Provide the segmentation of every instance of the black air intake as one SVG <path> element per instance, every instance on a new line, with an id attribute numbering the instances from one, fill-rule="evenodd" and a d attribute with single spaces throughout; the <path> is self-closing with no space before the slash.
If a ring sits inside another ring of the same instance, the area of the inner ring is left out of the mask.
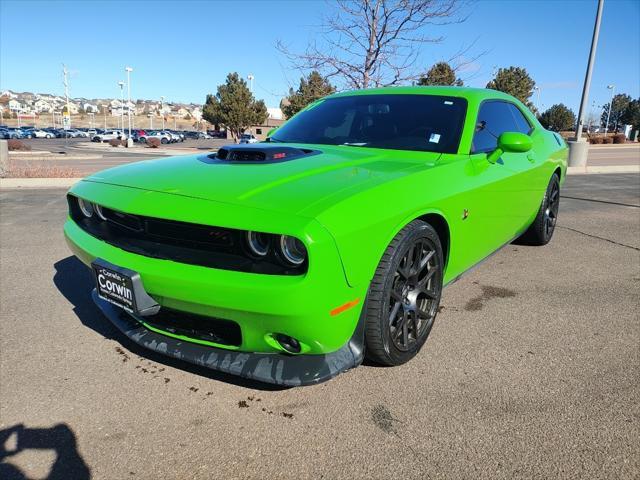
<path id="1" fill-rule="evenodd" d="M 308 149 L 277 145 L 271 145 L 264 143 L 259 144 L 247 145 L 231 145 L 220 148 L 217 153 L 211 154 L 205 157 L 201 157 L 200 160 L 206 163 L 235 163 L 240 164 L 245 163 L 249 164 L 272 163 L 276 163 L 288 161 L 305 157 L 321 153 L 320 151 Z"/>

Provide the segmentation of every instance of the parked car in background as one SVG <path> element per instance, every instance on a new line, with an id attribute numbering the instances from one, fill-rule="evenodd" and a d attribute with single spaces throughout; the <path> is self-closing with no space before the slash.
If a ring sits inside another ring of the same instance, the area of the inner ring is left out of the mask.
<path id="1" fill-rule="evenodd" d="M 166 144 L 171 143 L 172 139 L 171 135 L 166 132 L 156 131 L 152 131 L 154 132 L 147 132 L 147 134 L 145 137 L 145 142 L 149 139 L 154 138 L 159 139 L 162 144 Z"/>
<path id="2" fill-rule="evenodd" d="M 86 131 L 88 132 L 87 133 L 89 138 L 92 138 L 99 133 L 98 132 L 96 129 L 90 129 Z"/>
<path id="3" fill-rule="evenodd" d="M 45 138 L 50 139 L 55 137 L 56 136 L 52 133 L 48 131 L 40 129 L 34 129 L 30 131 L 34 138 Z"/>
<path id="4" fill-rule="evenodd" d="M 248 144 L 257 143 L 258 141 L 254 135 L 252 134 L 242 134 L 240 138 L 239 143 L 244 144 Z"/>
<path id="5" fill-rule="evenodd" d="M 144 143 L 145 140 L 140 140 L 142 139 L 146 139 L 146 131 L 142 129 L 132 129 L 131 132 L 131 137 L 134 142 L 139 142 L 139 141 Z"/>
<path id="6" fill-rule="evenodd" d="M 9 127 L 4 129 L 3 130 L 3 134 L 2 134 L 4 139 L 19 139 L 23 138 L 21 130 Z"/>
<path id="7" fill-rule="evenodd" d="M 208 133 L 195 131 L 185 131 L 184 134 L 185 138 L 194 139 L 210 139 L 212 138 Z"/>
<path id="8" fill-rule="evenodd" d="M 169 130 L 168 132 L 175 138 L 175 142 L 184 142 L 185 138 L 185 136 L 183 132 L 179 132 L 174 130 Z"/>
<path id="9" fill-rule="evenodd" d="M 34 137 L 33 132 L 33 127 L 21 127 L 17 129 L 16 130 L 17 133 L 18 131 L 21 136 L 20 138 L 23 138 L 30 139 Z"/>
<path id="10" fill-rule="evenodd" d="M 92 139 L 93 142 L 106 142 L 110 140 L 117 139 L 127 139 L 127 135 L 122 130 L 118 130 L 114 129 L 115 130 L 106 130 L 104 133 L 100 133 L 93 136 Z"/>

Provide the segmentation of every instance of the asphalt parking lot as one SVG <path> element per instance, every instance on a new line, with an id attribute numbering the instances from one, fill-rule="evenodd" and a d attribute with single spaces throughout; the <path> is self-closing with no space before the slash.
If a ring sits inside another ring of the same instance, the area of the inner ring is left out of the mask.
<path id="1" fill-rule="evenodd" d="M 197 368 L 142 350 L 116 331 L 90 301 L 92 281 L 88 271 L 68 253 L 61 230 L 67 207 L 62 190 L 0 190 L 0 353 L 0 478 L 129 479 L 292 478 L 453 478 L 640 478 L 640 174 L 571 176 L 563 192 L 559 222 L 553 241 L 546 247 L 509 246 L 445 290 L 442 310 L 424 350 L 407 365 L 388 369 L 366 364 L 319 386 L 280 390 Z"/>

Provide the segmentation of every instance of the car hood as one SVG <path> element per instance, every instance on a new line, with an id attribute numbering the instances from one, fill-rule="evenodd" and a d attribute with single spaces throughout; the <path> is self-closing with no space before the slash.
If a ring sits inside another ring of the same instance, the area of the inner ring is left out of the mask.
<path id="1" fill-rule="evenodd" d="M 433 166 L 439 157 L 439 153 L 387 150 L 348 146 L 276 144 L 280 146 L 313 150 L 312 154 L 286 161 L 266 163 L 231 163 L 212 160 L 207 154 L 179 156 L 132 163 L 102 171 L 89 176 L 85 181 L 103 183 L 252 207 L 313 217 L 326 207 L 362 190 Z"/>

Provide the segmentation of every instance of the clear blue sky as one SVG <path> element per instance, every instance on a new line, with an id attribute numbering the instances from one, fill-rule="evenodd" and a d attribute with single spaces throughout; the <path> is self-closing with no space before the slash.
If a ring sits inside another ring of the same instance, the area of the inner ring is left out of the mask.
<path id="1" fill-rule="evenodd" d="M 132 65 L 132 98 L 158 98 L 164 94 L 166 101 L 203 102 L 207 93 L 214 92 L 229 71 L 238 71 L 243 77 L 252 72 L 255 77 L 255 94 L 270 106 L 277 106 L 290 85 L 297 84 L 300 73 L 291 70 L 274 46 L 277 38 L 292 47 L 302 49 L 313 35 L 320 16 L 328 7 L 324 1 L 155 1 L 129 2 L 0 0 L 0 89 L 39 92 L 62 93 L 61 62 L 66 63 L 71 72 L 71 96 L 95 98 L 120 96 L 116 82 L 124 78 L 124 65 Z M 544 108 L 561 101 L 577 112 L 597 4 L 596 0 L 542 0 L 536 1 L 480 0 L 473 4 L 471 17 L 463 24 L 434 29 L 434 35 L 446 35 L 444 43 L 426 45 L 421 50 L 421 62 L 426 68 L 436 61 L 448 58 L 462 47 L 476 41 L 470 54 L 485 53 L 462 74 L 469 86 L 484 86 L 490 78 L 494 67 L 524 66 L 541 88 L 541 103 Z M 601 105 L 609 100 L 606 84 L 616 84 L 616 92 L 625 92 L 636 98 L 640 96 L 640 0 L 606 0 L 589 104 Z"/>

